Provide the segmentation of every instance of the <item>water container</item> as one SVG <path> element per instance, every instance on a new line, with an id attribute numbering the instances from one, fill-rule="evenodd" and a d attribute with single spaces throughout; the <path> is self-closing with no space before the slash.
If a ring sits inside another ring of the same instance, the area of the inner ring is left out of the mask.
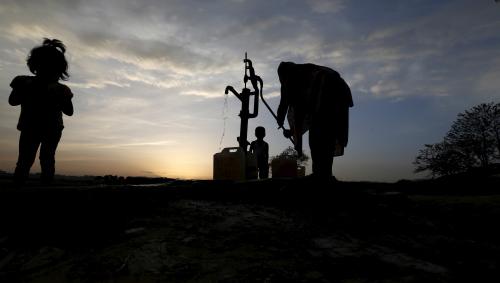
<path id="1" fill-rule="evenodd" d="M 295 159 L 287 158 L 274 158 L 271 163 L 272 173 L 272 177 L 275 178 L 292 178 L 297 177 L 298 171 L 297 162 Z"/>
<path id="2" fill-rule="evenodd" d="M 214 154 L 213 161 L 213 180 L 240 180 L 257 179 L 257 162 L 255 156 L 248 152 L 245 156 L 245 152 L 239 147 L 228 147 L 230 148 L 225 148 L 219 153 Z"/>

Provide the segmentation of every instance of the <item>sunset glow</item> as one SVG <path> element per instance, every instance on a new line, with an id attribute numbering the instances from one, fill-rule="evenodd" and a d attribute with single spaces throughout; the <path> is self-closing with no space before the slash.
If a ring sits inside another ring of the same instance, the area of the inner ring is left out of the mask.
<path id="1" fill-rule="evenodd" d="M 243 53 L 248 52 L 256 71 L 264 79 L 264 95 L 275 110 L 278 106 L 280 86 L 276 70 L 280 61 L 310 62 L 335 68 L 351 86 L 354 102 L 350 117 L 350 137 L 345 156 L 334 160 L 333 175 L 345 180 L 393 181 L 404 178 L 415 178 L 412 162 L 422 145 L 440 140 L 458 113 L 482 102 L 500 101 L 500 6 L 492 1 L 371 1 L 357 2 L 337 0 L 299 1 L 154 1 L 47 1 L 1 1 L 0 11 L 0 170 L 12 172 L 15 166 L 19 132 L 15 129 L 20 109 L 6 103 L 11 90 L 9 84 L 16 75 L 30 75 L 25 61 L 30 49 L 41 43 L 43 37 L 60 39 L 66 44 L 71 77 L 66 83 L 74 93 L 75 116 L 65 118 L 65 127 L 56 157 L 57 173 L 77 175 L 131 175 L 210 179 L 212 175 L 212 156 L 223 148 L 237 145 L 236 138 L 239 134 L 239 101 L 233 96 L 227 97 L 228 105 L 224 111 L 224 90 L 227 85 L 243 88 Z M 267 128 L 266 140 L 270 145 L 270 155 L 276 155 L 290 145 L 265 107 L 261 105 L 259 117 L 250 120 L 248 137 L 253 140 L 255 127 L 261 125 Z M 37 159 L 33 172 L 40 171 Z M 304 148 L 309 149 L 306 135 Z"/>

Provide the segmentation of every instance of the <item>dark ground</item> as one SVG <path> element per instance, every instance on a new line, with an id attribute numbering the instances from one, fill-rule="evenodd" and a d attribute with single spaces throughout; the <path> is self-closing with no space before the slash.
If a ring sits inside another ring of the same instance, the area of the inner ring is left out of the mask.
<path id="1" fill-rule="evenodd" d="M 32 184 L 22 189 L 14 189 L 8 180 L 0 180 L 0 282 L 500 282 L 500 185 L 500 178 L 491 177 L 480 181 L 464 178 L 415 182 L 405 181 L 392 184 L 341 182 L 319 185 L 307 179 L 258 181 L 242 183 L 210 181 L 187 181 L 173 180 L 156 187 L 121 185 L 97 185 L 90 182 L 60 181 L 50 188 Z"/>

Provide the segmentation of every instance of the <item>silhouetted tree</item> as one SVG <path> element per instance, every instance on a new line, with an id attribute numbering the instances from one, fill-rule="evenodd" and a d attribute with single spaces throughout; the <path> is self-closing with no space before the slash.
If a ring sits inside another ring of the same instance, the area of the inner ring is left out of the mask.
<path id="1" fill-rule="evenodd" d="M 468 156 L 463 154 L 460 150 L 455 149 L 452 145 L 444 142 L 433 144 L 428 144 L 424 145 L 424 149 L 421 149 L 414 163 L 416 166 L 415 172 L 430 171 L 433 176 L 439 176 L 459 173 L 467 170 L 471 161 Z"/>
<path id="2" fill-rule="evenodd" d="M 492 120 L 493 122 L 492 133 L 494 137 L 496 145 L 497 153 L 498 154 L 496 158 L 500 160 L 500 103 L 498 103 L 493 107 L 492 112 Z"/>
<path id="3" fill-rule="evenodd" d="M 500 103 L 483 103 L 459 114 L 457 119 L 452 125 L 450 130 L 446 135 L 443 142 L 432 144 L 426 144 L 423 149 L 419 151 L 414 163 L 416 167 L 415 172 L 430 171 L 433 176 L 448 175 L 467 171 L 475 167 L 488 168 L 491 163 L 500 160 Z"/>

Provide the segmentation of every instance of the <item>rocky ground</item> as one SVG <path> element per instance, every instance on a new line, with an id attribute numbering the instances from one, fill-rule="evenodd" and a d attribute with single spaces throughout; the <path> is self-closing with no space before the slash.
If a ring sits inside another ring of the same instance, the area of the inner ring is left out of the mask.
<path id="1" fill-rule="evenodd" d="M 364 183 L 338 182 L 331 184 L 319 184 L 305 179 L 243 182 L 191 181 L 173 180 L 159 186 L 99 185 L 90 183 L 60 182 L 50 188 L 31 184 L 24 188 L 14 188 L 5 179 L 0 184 L 0 282 L 500 282 L 500 233 L 497 228 L 500 217 L 500 183 L 498 177 L 479 181 L 461 180 L 385 183 Z"/>

